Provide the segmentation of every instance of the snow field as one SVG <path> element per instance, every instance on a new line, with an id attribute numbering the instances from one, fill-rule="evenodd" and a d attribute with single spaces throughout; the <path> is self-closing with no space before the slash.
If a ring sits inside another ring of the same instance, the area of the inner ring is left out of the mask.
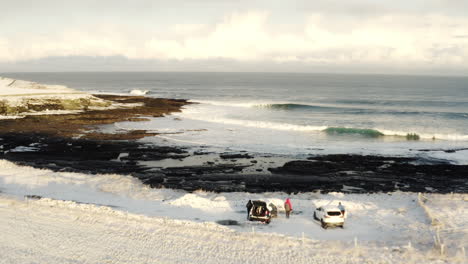
<path id="1" fill-rule="evenodd" d="M 84 92 L 80 92 L 72 89 L 65 86 L 59 85 L 45 85 L 27 81 L 11 79 L 11 78 L 0 77 L 0 96 L 14 96 L 34 94 L 34 95 L 39 94 L 54 94 L 58 95 L 66 93 L 70 93 L 73 94 L 78 93 L 85 94 Z"/>
<path id="2" fill-rule="evenodd" d="M 304 239 L 304 240 L 270 234 L 239 233 L 212 223 L 198 223 L 151 217 L 116 211 L 108 207 L 78 204 L 73 202 L 47 199 L 21 201 L 0 196 L 0 230 L 2 234 L 0 241 L 0 252 L 3 256 L 0 263 L 160 263 L 333 263 L 339 262 L 348 263 L 414 263 L 419 260 L 425 260 L 429 263 L 442 263 L 414 249 L 399 249 L 367 247 L 347 248 L 335 242 L 321 242 Z"/>
<path id="3" fill-rule="evenodd" d="M 432 220 L 432 224 L 434 231 L 434 243 L 437 249 L 442 254 L 461 257 L 466 257 L 466 250 L 468 250 L 468 194 L 452 194 L 454 193 L 446 195 L 434 194 L 429 194 L 419 195 L 420 202 L 425 209 L 428 215 Z"/>
<path id="4" fill-rule="evenodd" d="M 346 263 L 409 263 L 421 261 L 439 263 L 463 263 L 467 256 L 461 253 L 460 245 L 466 244 L 466 234 L 458 229 L 442 239 L 450 239 L 451 243 L 446 243 L 446 252 L 442 256 L 434 244 L 435 230 L 423 207 L 418 204 L 418 194 L 401 192 L 385 194 L 302 193 L 290 196 L 278 192 L 256 194 L 244 193 L 214 193 L 199 191 L 192 193 L 177 190 L 149 188 L 131 176 L 119 175 L 92 175 L 77 173 L 56 172 L 17 165 L 8 161 L 0 160 L 0 225 L 0 233 L 7 235 L 0 237 L 0 255 L 11 254 L 21 260 L 21 254 L 41 259 L 42 254 L 45 260 L 37 263 L 100 263 L 104 262 L 121 263 L 147 263 L 157 259 L 156 263 L 212 263 L 235 263 L 291 262 L 306 263 L 340 261 Z M 467 227 L 466 212 L 467 194 L 456 194 L 454 199 L 449 195 L 428 195 L 432 201 L 424 203 L 428 209 L 442 213 L 447 220 L 445 225 L 451 228 Z M 344 229 L 337 228 L 324 230 L 313 218 L 314 207 L 340 201 L 345 205 L 348 215 Z M 269 225 L 246 221 L 245 205 L 248 199 L 260 199 L 278 206 L 281 214 Z M 285 218 L 282 205 L 286 197 L 291 197 L 294 213 L 289 220 Z M 221 220 L 235 220 L 239 225 L 223 226 L 215 223 Z M 24 199 L 25 195 L 39 195 L 45 198 L 38 200 Z M 12 261 L 4 263 L 27 263 L 32 261 Z M 83 253 L 86 257 L 74 258 Z M 244 258 L 253 253 L 253 258 Z M 252 248 L 260 249 L 251 253 Z M 58 249 L 69 253 L 59 253 Z"/>

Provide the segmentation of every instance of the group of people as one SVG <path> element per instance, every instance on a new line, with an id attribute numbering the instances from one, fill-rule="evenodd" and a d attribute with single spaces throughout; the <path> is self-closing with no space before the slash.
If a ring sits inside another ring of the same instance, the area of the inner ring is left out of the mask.
<path id="1" fill-rule="evenodd" d="M 284 203 L 284 206 L 286 218 L 289 218 L 291 213 L 293 210 L 292 204 L 290 198 L 287 198 Z M 270 212 L 272 217 L 277 217 L 278 213 L 277 207 L 272 203 L 269 204 L 271 210 Z M 249 200 L 246 206 L 247 208 L 247 218 L 249 217 L 249 213 L 253 205 L 251 200 Z M 345 215 L 345 209 L 343 205 L 342 205 L 340 201 L 338 207 L 341 212 L 344 217 Z"/>
<path id="2" fill-rule="evenodd" d="M 287 198 L 284 204 L 285 214 L 286 214 L 286 218 L 289 218 L 291 213 L 293 210 L 292 204 L 290 198 Z M 271 209 L 270 212 L 272 217 L 277 217 L 278 213 L 277 207 L 272 203 L 269 204 L 269 205 Z M 250 199 L 246 205 L 247 209 L 247 218 L 249 217 L 249 213 L 253 205 L 252 201 Z"/>

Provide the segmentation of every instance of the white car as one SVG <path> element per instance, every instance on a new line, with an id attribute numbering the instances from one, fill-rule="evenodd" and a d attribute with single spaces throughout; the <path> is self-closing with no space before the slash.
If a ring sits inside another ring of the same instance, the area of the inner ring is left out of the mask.
<path id="1" fill-rule="evenodd" d="M 325 229 L 329 226 L 339 226 L 344 229 L 344 224 L 345 216 L 337 206 L 323 206 L 315 209 L 314 214 L 314 219 L 321 222 L 321 226 Z"/>

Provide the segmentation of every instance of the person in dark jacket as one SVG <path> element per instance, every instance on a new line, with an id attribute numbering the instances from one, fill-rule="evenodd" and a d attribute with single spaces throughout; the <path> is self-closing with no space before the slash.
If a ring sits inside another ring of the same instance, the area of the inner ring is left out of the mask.
<path id="1" fill-rule="evenodd" d="M 249 221 L 249 214 L 251 210 L 251 209 L 253 206 L 253 204 L 251 200 L 250 199 L 246 205 L 247 209 L 247 218 Z"/>

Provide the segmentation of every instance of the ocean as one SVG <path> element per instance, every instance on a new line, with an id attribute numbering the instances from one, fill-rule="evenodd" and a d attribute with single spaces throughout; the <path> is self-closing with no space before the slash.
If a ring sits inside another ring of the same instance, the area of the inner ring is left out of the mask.
<path id="1" fill-rule="evenodd" d="M 147 92 L 147 96 L 187 99 L 194 103 L 185 107 L 183 111 L 163 118 L 154 118 L 146 122 L 124 122 L 102 129 L 109 130 L 144 129 L 159 132 L 160 136 L 143 139 L 149 142 L 198 147 L 218 152 L 233 151 L 246 151 L 271 155 L 303 156 L 321 154 L 367 154 L 409 156 L 420 156 L 424 158 L 447 160 L 459 164 L 468 164 L 468 77 L 368 75 L 282 73 L 250 73 L 128 72 L 104 73 L 95 72 L 91 73 L 6 73 L 1 76 L 50 84 L 59 84 L 83 91 L 126 94 Z"/>

